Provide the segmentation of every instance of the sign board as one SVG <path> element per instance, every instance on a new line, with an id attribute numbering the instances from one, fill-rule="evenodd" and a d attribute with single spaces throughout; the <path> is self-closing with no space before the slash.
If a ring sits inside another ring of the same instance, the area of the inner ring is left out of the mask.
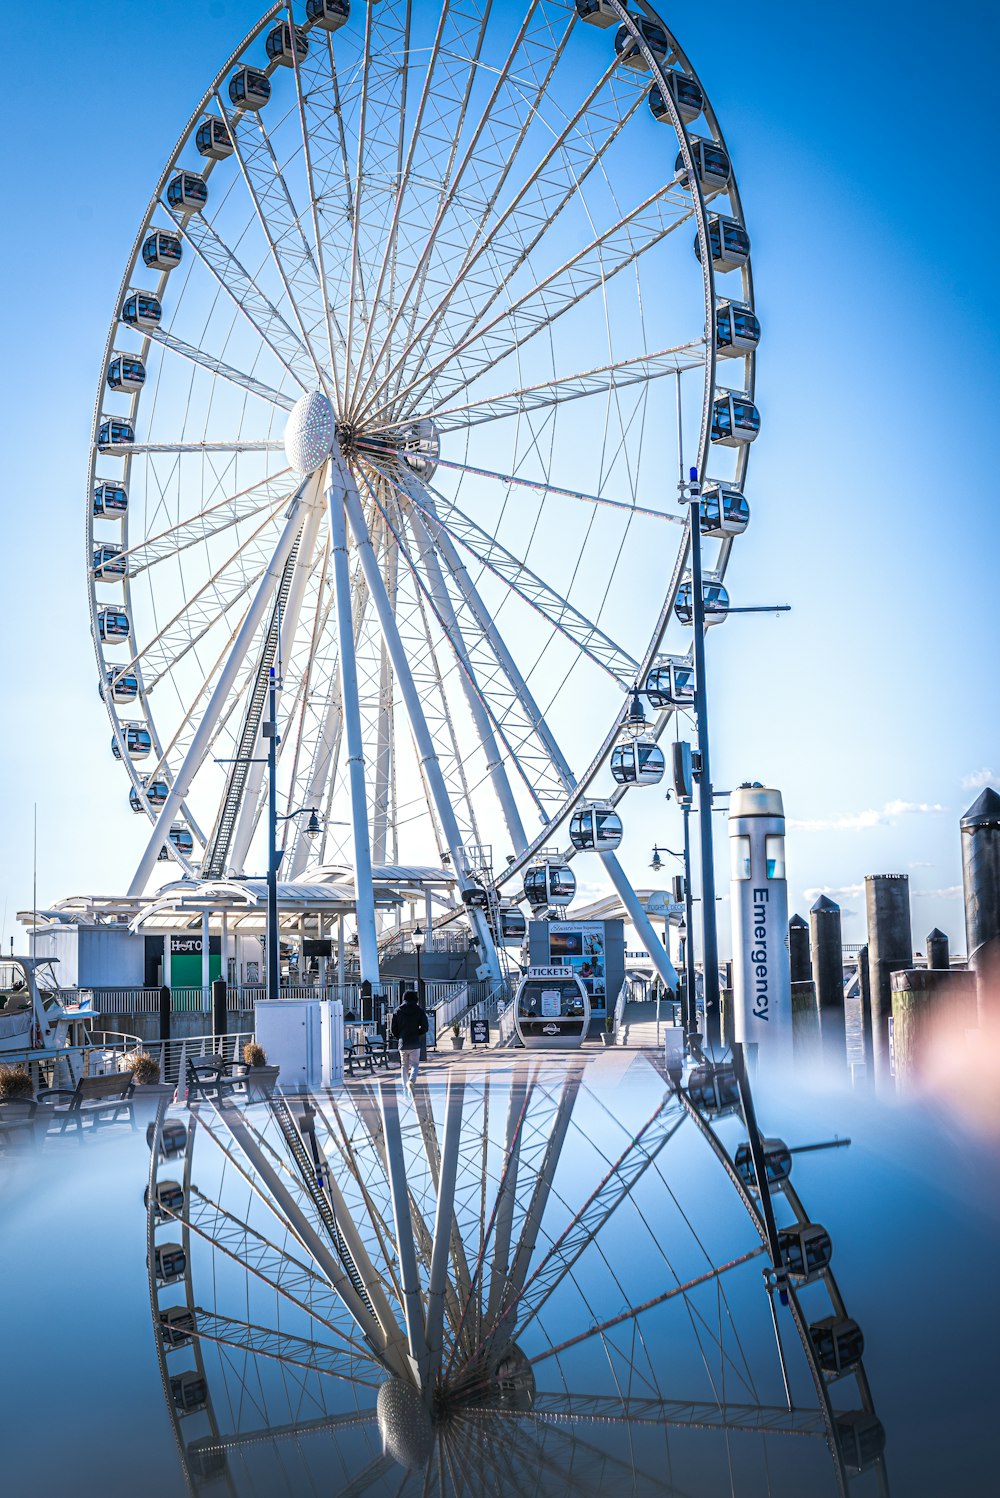
<path id="1" fill-rule="evenodd" d="M 436 1032 L 436 1010 L 431 1009 L 426 1011 L 428 1022 L 428 1029 L 423 1039 L 425 1047 L 436 1048 L 437 1041 Z"/>
<path id="2" fill-rule="evenodd" d="M 561 996 L 559 990 L 542 990 L 540 996 L 541 1012 L 542 1018 L 550 1018 L 559 1017 L 561 1013 Z"/>
<path id="3" fill-rule="evenodd" d="M 549 966 L 535 966 L 529 967 L 526 974 L 527 978 L 572 978 L 574 974 L 571 966 L 551 965 Z"/>
<path id="4" fill-rule="evenodd" d="M 470 1023 L 470 1032 L 471 1042 L 473 1046 L 489 1044 L 489 1022 L 485 1019 L 472 1019 Z"/>
<path id="5" fill-rule="evenodd" d="M 671 903 L 664 891 L 656 891 L 651 894 L 646 902 L 645 910 L 648 915 L 654 915 L 664 917 L 669 915 L 671 910 Z"/>

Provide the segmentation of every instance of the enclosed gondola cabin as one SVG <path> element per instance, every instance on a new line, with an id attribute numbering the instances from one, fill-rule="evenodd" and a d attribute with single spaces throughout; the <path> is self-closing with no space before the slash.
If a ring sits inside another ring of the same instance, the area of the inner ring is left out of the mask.
<path id="1" fill-rule="evenodd" d="M 204 178 L 197 174 L 181 170 L 170 181 L 167 188 L 167 202 L 171 209 L 180 212 L 188 211 L 201 212 L 208 200 L 208 188 Z"/>
<path id="2" fill-rule="evenodd" d="M 201 1410 L 206 1406 L 208 1399 L 207 1381 L 203 1375 L 193 1371 L 189 1371 L 171 1376 L 170 1381 L 171 1398 L 177 1411 L 182 1414 L 190 1414 Z"/>
<path id="3" fill-rule="evenodd" d="M 165 230 L 153 229 L 144 241 L 142 248 L 142 258 L 147 267 L 168 272 L 180 263 L 182 256 L 182 245 L 179 237 Z"/>
<path id="4" fill-rule="evenodd" d="M 130 634 L 130 623 L 126 612 L 121 610 L 105 608 L 98 611 L 97 620 L 100 639 L 106 643 L 127 640 Z"/>
<path id="5" fill-rule="evenodd" d="M 759 321 L 751 308 L 746 303 L 723 300 L 718 303 L 716 311 L 716 352 L 721 357 L 738 357 L 754 351 L 759 345 L 761 330 Z"/>
<path id="6" fill-rule="evenodd" d="M 613 851 L 620 846 L 623 834 L 622 822 L 617 812 L 608 804 L 594 803 L 580 808 L 571 815 L 569 833 L 571 842 L 578 851 Z"/>
<path id="7" fill-rule="evenodd" d="M 791 1152 L 783 1140 L 779 1139 L 762 1139 L 767 1180 L 770 1188 L 779 1188 L 790 1176 L 792 1164 Z M 757 1178 L 749 1142 L 743 1142 L 738 1146 L 734 1161 L 736 1170 L 744 1184 L 754 1190 L 757 1190 Z"/>
<path id="8" fill-rule="evenodd" d="M 852 1370 L 863 1359 L 864 1339 L 860 1326 L 852 1319 L 832 1315 L 809 1325 L 809 1335 L 820 1366 L 827 1373 L 838 1375 Z"/>
<path id="9" fill-rule="evenodd" d="M 169 1349 L 188 1345 L 196 1329 L 195 1311 L 185 1305 L 163 1308 L 159 1312 L 159 1325 L 161 1338 L 165 1347 Z M 181 1205 L 183 1205 L 183 1192 L 181 1192 Z"/>
<path id="10" fill-rule="evenodd" d="M 404 460 L 409 468 L 424 481 L 429 482 L 435 474 L 440 453 L 440 437 L 436 426 L 431 418 L 422 418 L 403 430 L 402 437 L 402 448 Z"/>
<path id="11" fill-rule="evenodd" d="M 107 373 L 107 384 L 112 391 L 119 392 L 135 393 L 142 389 L 146 379 L 146 371 L 143 363 L 136 354 L 115 351 L 112 356 Z"/>
<path id="12" fill-rule="evenodd" d="M 658 708 L 669 707 L 685 707 L 693 704 L 695 697 L 695 682 L 693 665 L 687 658 L 666 656 L 655 661 L 647 676 L 644 689 L 645 695 L 652 705 Z"/>
<path id="13" fill-rule="evenodd" d="M 734 218 L 711 213 L 708 217 L 708 234 L 712 264 L 716 271 L 724 273 L 740 268 L 749 261 L 751 248 L 749 235 L 743 226 Z M 695 255 L 701 260 L 701 235 L 696 233 L 694 243 Z"/>
<path id="14" fill-rule="evenodd" d="M 690 124 L 702 113 L 704 106 L 704 94 L 697 81 L 680 72 L 670 70 L 664 74 L 667 87 L 678 114 L 685 124 Z M 653 83 L 648 96 L 648 105 L 653 116 L 658 122 L 672 124 L 671 113 L 658 83 Z"/>
<path id="15" fill-rule="evenodd" d="M 301 62 L 306 57 L 309 46 L 308 39 L 300 27 L 293 27 L 286 21 L 275 26 L 269 33 L 266 39 L 266 48 L 268 59 L 282 66 L 294 67 L 296 58 Z"/>
<path id="16" fill-rule="evenodd" d="M 128 502 L 127 491 L 121 483 L 109 480 L 100 480 L 94 485 L 93 496 L 93 514 L 95 518 L 119 519 L 127 512 Z"/>
<path id="17" fill-rule="evenodd" d="M 614 746 L 611 758 L 611 773 L 617 784 L 646 786 L 657 784 L 662 780 L 665 770 L 664 754 L 654 740 L 644 738 L 634 739 L 629 738 Z"/>
<path id="18" fill-rule="evenodd" d="M 186 1125 L 176 1120 L 168 1119 L 163 1123 L 159 1141 L 160 1154 L 166 1158 L 175 1158 L 185 1151 L 188 1138 Z M 152 1150 L 156 1141 L 157 1127 L 155 1121 L 147 1125 L 146 1136 L 147 1146 Z"/>
<path id="19" fill-rule="evenodd" d="M 113 580 L 125 577 L 127 568 L 126 560 L 122 554 L 123 547 L 113 544 L 104 544 L 94 549 L 92 556 L 92 573 L 97 580 Z"/>
<path id="20" fill-rule="evenodd" d="M 168 834 L 169 844 L 183 857 L 189 857 L 193 853 L 194 845 L 193 835 L 190 830 L 181 823 L 173 823 Z M 171 856 L 169 847 L 164 845 L 158 855 L 158 861 L 167 861 Z"/>
<path id="21" fill-rule="evenodd" d="M 584 984 L 569 968 L 554 967 L 541 972 L 530 969 L 519 985 L 514 1000 L 514 1027 L 521 1044 L 527 1049 L 558 1049 L 575 1048 L 581 1045 L 586 1035 L 590 1020 L 590 1003 Z"/>
<path id="22" fill-rule="evenodd" d="M 308 20 L 314 25 L 330 32 L 338 31 L 349 20 L 350 10 L 349 0 L 307 0 L 306 12 Z"/>
<path id="23" fill-rule="evenodd" d="M 635 38 L 632 27 L 623 24 L 615 36 L 615 51 L 623 65 L 635 70 L 649 72 L 650 65 Z M 632 24 L 656 61 L 661 64 L 666 60 L 670 49 L 667 35 L 661 26 L 644 18 L 632 16 Z"/>
<path id="24" fill-rule="evenodd" d="M 106 671 L 105 683 L 101 690 L 102 699 L 109 695 L 112 701 L 118 704 L 123 704 L 133 701 L 138 695 L 139 688 L 138 679 L 134 672 L 124 671 L 119 674 L 112 667 Z"/>
<path id="25" fill-rule="evenodd" d="M 134 442 L 134 429 L 131 423 L 123 418 L 115 417 L 107 417 L 99 423 L 97 444 L 99 452 L 108 453 L 117 448 L 130 445 Z"/>
<path id="26" fill-rule="evenodd" d="M 832 1241 L 826 1229 L 819 1224 L 797 1223 L 779 1230 L 778 1235 L 779 1249 L 783 1265 L 789 1274 L 806 1283 L 819 1275 L 829 1266 L 832 1258 Z"/>
<path id="27" fill-rule="evenodd" d="M 578 17 L 586 23 L 602 29 L 606 29 L 620 25 L 621 20 L 620 16 L 608 0 L 575 0 L 575 6 Z"/>
<path id="28" fill-rule="evenodd" d="M 576 880 L 572 870 L 563 859 L 547 858 L 529 867 L 524 878 L 524 898 L 533 910 L 542 910 L 548 907 L 568 907 L 571 903 L 576 893 Z"/>
<path id="29" fill-rule="evenodd" d="M 173 1283 L 184 1277 L 187 1262 L 186 1255 L 181 1243 L 169 1242 L 157 1246 L 155 1250 L 154 1263 L 156 1279 L 162 1284 Z"/>
<path id="30" fill-rule="evenodd" d="M 704 604 L 704 620 L 706 627 L 724 621 L 728 614 L 730 603 L 728 592 L 722 583 L 717 580 L 706 578 L 703 582 L 702 589 Z M 674 607 L 674 613 L 679 622 L 687 626 L 693 623 L 693 597 L 691 580 L 688 578 L 680 585 Z"/>
<path id="31" fill-rule="evenodd" d="M 749 398 L 736 392 L 729 391 L 718 393 L 713 401 L 711 437 L 712 442 L 724 446 L 737 447 L 752 443 L 760 432 L 760 417 L 757 408 Z"/>
<path id="32" fill-rule="evenodd" d="M 234 145 L 226 122 L 217 116 L 210 116 L 199 125 L 195 138 L 196 149 L 205 158 L 211 160 L 224 160 L 233 154 Z"/>
<path id="33" fill-rule="evenodd" d="M 739 1106 L 739 1090 L 734 1069 L 731 1065 L 725 1064 L 717 1066 L 707 1065 L 693 1068 L 689 1075 L 687 1091 L 690 1101 L 701 1111 L 711 1116 L 716 1116 L 733 1111 Z"/>
<path id="34" fill-rule="evenodd" d="M 835 1413 L 835 1428 L 838 1446 L 845 1466 L 852 1472 L 862 1472 L 883 1456 L 885 1448 L 885 1431 L 879 1419 L 868 1411 L 855 1410 Z"/>
<path id="35" fill-rule="evenodd" d="M 271 94 L 271 84 L 266 74 L 255 69 L 243 66 L 230 79 L 228 89 L 230 100 L 234 106 L 255 112 L 266 106 Z"/>
<path id="36" fill-rule="evenodd" d="M 122 321 L 129 326 L 145 330 L 155 329 L 160 323 L 162 318 L 162 307 L 160 301 L 150 293 L 134 290 L 129 292 L 122 306 Z"/>
<path id="37" fill-rule="evenodd" d="M 142 781 L 145 798 L 151 807 L 159 809 L 166 801 L 170 790 L 162 779 L 149 782 Z M 130 790 L 129 795 L 130 803 L 134 811 L 141 812 L 145 809 L 143 798 L 134 786 Z"/>
<path id="38" fill-rule="evenodd" d="M 148 729 L 143 725 L 130 724 L 125 727 L 124 734 L 126 745 L 126 752 L 129 759 L 136 762 L 148 757 L 152 749 L 152 740 Z M 121 760 L 121 753 L 117 737 L 113 738 L 111 747 L 114 758 Z"/>
<path id="39" fill-rule="evenodd" d="M 691 137 L 689 143 L 695 172 L 704 194 L 723 190 L 728 184 L 731 174 L 731 164 L 725 149 L 713 140 L 700 137 Z M 678 183 L 682 188 L 690 190 L 689 176 L 682 152 L 679 152 L 675 160 L 675 171 L 678 175 Z"/>
<path id="40" fill-rule="evenodd" d="M 749 524 L 750 512 L 748 501 L 740 491 L 723 485 L 709 485 L 702 491 L 701 518 L 701 531 L 703 535 L 719 539 L 742 534 Z"/>
<path id="41" fill-rule="evenodd" d="M 516 904 L 501 904 L 499 912 L 499 923 L 500 927 L 499 938 L 504 945 L 520 945 L 524 940 L 527 934 L 527 923 L 524 914 Z"/>

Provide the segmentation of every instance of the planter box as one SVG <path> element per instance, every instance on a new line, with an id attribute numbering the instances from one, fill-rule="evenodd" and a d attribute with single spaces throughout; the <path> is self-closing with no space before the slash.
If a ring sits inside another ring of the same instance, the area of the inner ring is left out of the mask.
<path id="1" fill-rule="evenodd" d="M 246 1085 L 248 1102 L 264 1101 L 270 1098 L 275 1089 L 280 1070 L 277 1065 L 251 1068 L 245 1068 L 243 1075 Z"/>
<path id="2" fill-rule="evenodd" d="M 451 1035 L 451 1042 L 453 1049 L 460 1050 L 464 1047 L 465 1039 L 464 1035 Z"/>
<path id="3" fill-rule="evenodd" d="M 617 1042 L 616 1034 L 612 1031 L 603 1030 L 600 1032 L 602 1042 L 606 1047 L 615 1046 Z"/>
<path id="4" fill-rule="evenodd" d="M 174 1101 L 176 1093 L 175 1084 L 162 1083 L 133 1084 L 130 1100 L 134 1106 L 136 1116 L 144 1119 L 154 1117 L 162 1099 L 165 1099 L 167 1108 Z"/>

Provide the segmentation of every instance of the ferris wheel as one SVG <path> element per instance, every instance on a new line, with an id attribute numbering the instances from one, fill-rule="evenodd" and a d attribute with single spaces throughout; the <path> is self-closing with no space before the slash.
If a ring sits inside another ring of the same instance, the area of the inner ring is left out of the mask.
<path id="1" fill-rule="evenodd" d="M 767 1187 L 788 1278 L 780 1295 L 766 1277 L 765 1227 L 731 1066 L 693 1068 L 684 1087 L 641 1062 L 611 1094 L 579 1064 L 452 1072 L 446 1086 L 417 1085 L 406 1103 L 388 1078 L 312 1099 L 279 1099 L 247 1109 L 201 1101 L 183 1120 L 162 1111 L 150 1130 L 147 1230 L 150 1302 L 164 1396 L 188 1488 L 198 1496 L 293 1492 L 553 1495 L 626 1494 L 888 1494 L 883 1433 L 862 1364 L 863 1338 L 832 1275 L 832 1235 L 809 1217 L 790 1179 L 792 1155 L 781 1140 L 766 1141 Z"/>
<path id="2" fill-rule="evenodd" d="M 758 431 L 750 245 L 730 159 L 715 114 L 683 49 L 650 6 L 602 0 L 525 0 L 521 8 L 474 0 L 415 7 L 410 0 L 311 0 L 270 8 L 205 89 L 159 179 L 133 245 L 106 345 L 94 422 L 87 506 L 87 566 L 92 628 L 115 754 L 129 774 L 131 806 L 153 823 L 131 890 L 142 893 L 162 858 L 213 879 L 260 867 L 265 803 L 263 735 L 274 673 L 281 801 L 322 812 L 315 847 L 302 820 L 285 821 L 284 877 L 298 878 L 308 862 L 355 869 L 360 908 L 373 867 L 449 859 L 461 893 L 474 880 L 468 848 L 497 848 L 505 896 L 572 890 L 572 855 L 594 850 L 665 976 L 674 974 L 617 860 L 623 795 L 663 776 L 659 739 L 674 712 L 689 705 L 687 523 L 675 500 L 688 463 L 700 474 L 712 618 L 724 615 L 728 554 L 750 515 L 744 492 L 748 447 Z M 648 692 L 654 719 L 624 727 L 635 688 Z M 496 958 L 487 916 L 471 909 L 483 952 Z"/>

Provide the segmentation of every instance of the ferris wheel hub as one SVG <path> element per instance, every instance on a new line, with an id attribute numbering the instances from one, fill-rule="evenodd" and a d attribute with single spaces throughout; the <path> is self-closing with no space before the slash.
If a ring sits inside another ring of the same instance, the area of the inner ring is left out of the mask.
<path id="1" fill-rule="evenodd" d="M 319 391 L 312 391 L 301 397 L 292 408 L 285 427 L 284 444 L 289 463 L 294 470 L 304 476 L 312 474 L 326 461 L 332 449 L 335 438 L 335 421 L 333 409 L 327 396 Z"/>

